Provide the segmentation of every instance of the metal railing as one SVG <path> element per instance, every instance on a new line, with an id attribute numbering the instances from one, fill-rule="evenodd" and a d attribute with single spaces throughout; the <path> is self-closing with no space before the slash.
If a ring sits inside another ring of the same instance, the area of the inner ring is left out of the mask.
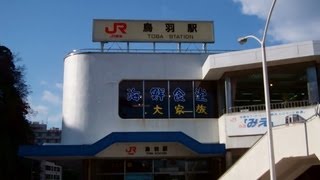
<path id="1" fill-rule="evenodd" d="M 270 105 L 271 109 L 281 109 L 299 107 L 303 107 L 313 105 L 317 104 L 315 103 L 311 103 L 307 100 L 302 100 L 304 101 L 293 101 L 277 103 L 271 103 Z M 257 105 L 239 106 L 230 107 L 228 111 L 224 113 L 246 112 L 251 111 L 260 111 L 265 110 L 265 104 L 257 104 Z"/>
<path id="2" fill-rule="evenodd" d="M 116 48 L 106 48 L 102 49 L 80 49 L 74 50 L 68 53 L 69 56 L 72 55 L 84 53 L 161 53 L 184 54 L 182 53 L 191 54 L 217 54 L 221 53 L 237 51 L 235 50 L 215 50 L 207 49 L 209 50 L 197 49 L 183 49 L 179 50 L 175 49 L 151 49 L 147 48 L 143 49 L 134 49 Z"/>

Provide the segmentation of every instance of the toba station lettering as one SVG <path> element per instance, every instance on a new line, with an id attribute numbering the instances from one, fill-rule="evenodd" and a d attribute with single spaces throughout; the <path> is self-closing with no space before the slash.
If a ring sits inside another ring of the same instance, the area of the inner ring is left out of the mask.
<path id="1" fill-rule="evenodd" d="M 164 37 L 171 39 L 177 39 L 181 40 L 188 39 L 194 39 L 194 36 L 193 35 L 181 34 L 171 34 L 167 36 L 165 36 L 161 34 L 147 34 L 148 38 L 150 39 L 154 39 L 158 40 L 166 38 Z"/>

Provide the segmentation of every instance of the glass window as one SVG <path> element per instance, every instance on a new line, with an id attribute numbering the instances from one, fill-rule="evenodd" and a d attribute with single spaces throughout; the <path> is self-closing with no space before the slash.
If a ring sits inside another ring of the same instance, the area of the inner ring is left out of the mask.
<path id="1" fill-rule="evenodd" d="M 184 172 L 185 170 L 185 162 L 184 160 L 168 159 L 163 159 L 159 160 L 155 160 L 154 164 L 155 168 L 155 172 Z"/>
<path id="2" fill-rule="evenodd" d="M 126 163 L 126 172 L 152 172 L 152 160 L 127 160 Z"/>
<path id="3" fill-rule="evenodd" d="M 208 161 L 206 160 L 189 160 L 187 163 L 187 168 L 189 172 L 202 171 L 208 171 L 209 167 L 208 165 Z"/>
<path id="4" fill-rule="evenodd" d="M 308 100 L 308 90 L 307 69 L 311 65 L 307 63 L 302 64 L 296 64 L 271 67 L 270 66 L 268 71 L 270 98 L 271 103 L 279 103 L 295 101 L 303 101 Z M 231 79 L 232 92 L 233 102 L 233 106 L 246 106 L 251 105 L 264 104 L 264 88 L 262 71 L 261 68 L 244 71 L 232 72 L 227 74 Z"/>
<path id="5" fill-rule="evenodd" d="M 123 173 L 124 171 L 124 161 L 120 160 L 96 160 L 95 162 L 96 172 L 97 174 L 106 173 Z"/>
<path id="6" fill-rule="evenodd" d="M 121 81 L 119 85 L 119 116 L 123 118 L 143 118 L 143 82 L 141 81 Z"/>
<path id="7" fill-rule="evenodd" d="M 170 118 L 193 118 L 194 116 L 193 95 L 193 86 L 192 81 L 170 81 Z"/>
<path id="8" fill-rule="evenodd" d="M 168 81 L 145 81 L 145 86 L 144 84 L 145 92 L 145 104 L 145 118 L 168 118 Z"/>
<path id="9" fill-rule="evenodd" d="M 51 170 L 51 167 L 47 165 L 45 166 L 45 170 L 49 170 L 47 171 Z"/>
<path id="10" fill-rule="evenodd" d="M 294 101 L 299 101 L 308 100 L 308 87 L 307 72 L 307 68 L 305 65 L 301 64 L 300 65 L 280 66 L 281 67 L 270 68 L 269 77 L 270 97 L 271 103 L 287 102 Z"/>
<path id="11" fill-rule="evenodd" d="M 218 107 L 216 97 L 216 92 L 217 86 L 215 81 L 194 81 L 194 89 L 195 109 L 195 117 L 198 118 L 218 117 Z"/>
<path id="12" fill-rule="evenodd" d="M 153 175 L 149 174 L 128 174 L 125 176 L 125 180 L 153 180 Z"/>

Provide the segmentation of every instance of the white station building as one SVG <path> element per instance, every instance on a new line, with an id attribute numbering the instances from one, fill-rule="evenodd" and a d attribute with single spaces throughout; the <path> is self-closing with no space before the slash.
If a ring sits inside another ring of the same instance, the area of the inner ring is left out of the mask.
<path id="1" fill-rule="evenodd" d="M 61 145 L 33 146 L 21 146 L 19 154 L 24 157 L 53 161 L 76 175 L 77 179 L 126 179 L 130 180 L 141 179 L 175 179 L 182 180 L 205 179 L 269 179 L 268 147 L 266 133 L 267 128 L 265 111 L 260 49 L 255 49 L 214 54 L 208 51 L 186 52 L 180 49 L 176 52 L 157 52 L 155 47 L 151 52 L 139 52 L 130 50 L 117 52 L 106 49 L 102 51 L 84 50 L 71 52 L 64 60 L 63 112 L 62 139 Z M 276 174 L 279 179 L 302 179 L 314 177 L 319 169 L 320 147 L 319 143 L 320 131 L 320 119 L 318 115 L 320 64 L 320 41 L 308 41 L 275 46 L 266 48 L 269 72 L 271 111 L 273 125 Z M 111 38 L 122 38 L 130 35 L 132 23 L 137 27 L 141 26 L 148 39 L 154 40 L 157 36 L 159 41 L 168 41 L 167 36 L 175 41 L 180 38 L 182 42 L 189 42 L 192 38 L 207 44 L 215 39 L 209 36 L 198 36 L 204 29 L 213 28 L 213 24 L 206 22 L 123 21 L 119 22 L 96 20 L 97 27 L 103 27 L 102 34 Z M 188 27 L 188 32 L 179 31 L 183 25 Z M 164 33 L 158 30 L 162 25 L 166 28 Z M 107 40 L 93 37 L 101 43 Z"/>

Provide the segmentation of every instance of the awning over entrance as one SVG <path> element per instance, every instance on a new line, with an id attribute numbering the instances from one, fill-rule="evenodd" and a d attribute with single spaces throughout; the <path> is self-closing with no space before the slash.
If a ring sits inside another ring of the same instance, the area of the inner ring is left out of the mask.
<path id="1" fill-rule="evenodd" d="M 190 137 L 182 132 L 113 132 L 95 143 L 90 145 L 41 145 L 43 146 L 35 145 L 29 145 L 21 146 L 19 150 L 19 155 L 23 157 L 27 157 L 39 159 L 53 158 L 65 158 L 98 157 L 156 157 L 163 156 L 167 157 L 186 156 L 197 156 L 201 155 L 210 156 L 223 155 L 225 152 L 225 144 L 203 144 Z"/>

